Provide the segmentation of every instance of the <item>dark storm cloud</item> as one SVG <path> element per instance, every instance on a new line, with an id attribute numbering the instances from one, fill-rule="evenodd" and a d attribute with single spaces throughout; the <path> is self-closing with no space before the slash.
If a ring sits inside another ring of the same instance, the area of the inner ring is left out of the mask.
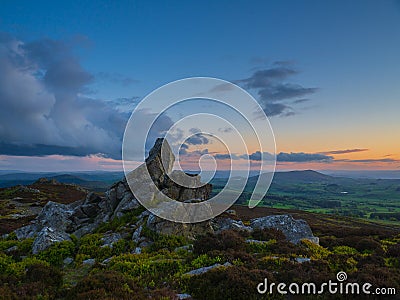
<path id="1" fill-rule="evenodd" d="M 294 115 L 295 111 L 291 105 L 299 104 L 308 100 L 303 97 L 310 95 L 316 92 L 317 88 L 304 87 L 300 85 L 287 82 L 288 78 L 299 73 L 292 66 L 293 62 L 279 61 L 280 62 L 275 62 L 271 68 L 256 71 L 248 78 L 236 81 L 239 84 L 248 89 L 254 90 L 258 95 L 258 100 L 261 106 L 267 115 L 268 116 L 287 116 Z M 293 100 L 290 105 L 286 102 L 289 100 Z"/>
<path id="2" fill-rule="evenodd" d="M 43 39 L 27 43 L 6 34 L 0 34 L 0 144 L 0 154 L 15 155 L 40 156 L 54 154 L 82 156 L 101 153 L 108 157 L 121 158 L 121 145 L 124 129 L 129 115 L 120 109 L 111 101 L 103 101 L 82 96 L 95 78 L 82 67 L 78 59 L 73 53 L 73 45 L 69 45 L 63 42 L 49 39 Z M 156 126 L 154 135 L 166 130 Z M 166 120 L 160 120 L 163 126 L 167 124 Z M 147 112 L 141 112 L 145 118 Z"/>

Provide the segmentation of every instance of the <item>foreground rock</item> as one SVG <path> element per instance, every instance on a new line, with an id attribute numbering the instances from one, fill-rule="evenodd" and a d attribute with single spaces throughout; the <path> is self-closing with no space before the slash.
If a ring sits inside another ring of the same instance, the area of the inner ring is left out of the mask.
<path id="1" fill-rule="evenodd" d="M 315 237 L 306 221 L 302 220 L 296 220 L 290 215 L 274 215 L 253 219 L 251 220 L 250 225 L 253 229 L 258 228 L 264 229 L 265 228 L 273 228 L 282 231 L 285 236 L 287 240 L 295 244 L 299 243 L 301 240 L 305 239 L 309 240 L 314 243 L 318 244 L 319 242 L 318 237 Z"/>

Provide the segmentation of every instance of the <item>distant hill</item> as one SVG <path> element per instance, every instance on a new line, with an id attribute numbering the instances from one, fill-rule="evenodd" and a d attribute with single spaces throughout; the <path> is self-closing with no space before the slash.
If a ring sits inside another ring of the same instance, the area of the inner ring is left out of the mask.
<path id="1" fill-rule="evenodd" d="M 109 187 L 113 183 L 119 180 L 124 176 L 123 172 L 87 172 L 65 173 L 27 173 L 19 172 L 21 173 L 3 174 L 0 175 L 0 188 L 9 187 L 20 185 L 28 185 L 33 183 L 40 178 L 54 179 L 62 183 L 75 184 L 79 185 L 88 189 L 96 191 L 103 191 Z"/>
<path id="2" fill-rule="evenodd" d="M 327 175 L 311 170 L 304 170 L 302 171 L 297 171 L 279 172 L 275 172 L 273 180 L 279 182 L 279 183 L 291 181 L 291 182 L 295 181 L 300 182 L 318 182 L 334 180 L 335 178 L 332 176 Z"/>

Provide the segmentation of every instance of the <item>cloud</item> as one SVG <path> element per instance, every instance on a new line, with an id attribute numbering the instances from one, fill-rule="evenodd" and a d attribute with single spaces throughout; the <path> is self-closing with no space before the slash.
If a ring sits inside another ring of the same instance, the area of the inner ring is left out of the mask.
<path id="1" fill-rule="evenodd" d="M 293 63 L 288 61 L 280 61 L 273 63 L 272 67 L 265 69 L 256 71 L 248 78 L 235 81 L 245 88 L 253 90 L 258 94 L 258 101 L 268 116 L 287 116 L 294 115 L 295 111 L 292 106 L 287 103 L 288 100 L 295 100 L 290 104 L 295 105 L 309 100 L 303 97 L 316 93 L 315 92 L 319 89 L 315 88 L 304 87 L 300 85 L 286 82 L 288 78 L 299 73 L 299 72 L 292 67 Z"/>
<path id="2" fill-rule="evenodd" d="M 218 128 L 218 131 L 224 133 L 228 133 L 233 132 L 233 128 L 231 127 L 227 127 L 223 128 Z"/>
<path id="3" fill-rule="evenodd" d="M 384 163 L 393 163 L 400 162 L 400 160 L 388 158 L 385 158 L 381 159 L 363 159 L 349 160 L 345 159 L 341 160 L 335 160 L 338 161 L 346 162 L 357 163 L 375 163 L 379 162 Z"/>
<path id="4" fill-rule="evenodd" d="M 134 84 L 139 82 L 139 81 L 133 78 L 118 73 L 100 72 L 96 74 L 96 79 L 101 82 L 109 82 L 113 84 L 118 84 L 122 86 L 130 86 Z"/>
<path id="5" fill-rule="evenodd" d="M 185 142 L 190 145 L 202 145 L 207 144 L 210 142 L 208 138 L 204 135 L 200 133 L 197 133 L 187 138 Z"/>
<path id="6" fill-rule="evenodd" d="M 286 67 L 274 67 L 269 69 L 259 70 L 254 72 L 253 75 L 246 79 L 239 80 L 239 82 L 243 83 L 245 88 L 252 89 L 264 88 L 270 85 L 275 82 L 280 81 L 285 79 L 291 75 L 299 73 L 293 69 Z"/>
<path id="7" fill-rule="evenodd" d="M 277 156 L 277 161 L 280 162 L 329 162 L 333 160 L 333 157 L 317 153 L 302 153 L 304 152 L 295 153 L 291 152 L 291 153 L 280 152 Z"/>
<path id="8" fill-rule="evenodd" d="M 114 102 L 94 99 L 84 96 L 85 92 L 94 80 L 94 76 L 84 69 L 73 52 L 74 45 L 70 45 L 60 41 L 48 39 L 43 39 L 30 42 L 24 42 L 6 34 L 0 34 L 0 45 L 0 154 L 36 156 L 53 155 L 51 154 L 82 156 L 100 153 L 108 157 L 120 159 L 122 138 L 124 130 L 129 114 L 118 107 Z M 164 116 L 154 130 L 153 137 L 163 132 L 170 123 L 168 117 Z M 149 112 L 143 111 L 143 117 L 148 117 Z"/>
<path id="9" fill-rule="evenodd" d="M 356 149 L 337 150 L 328 151 L 324 152 L 319 152 L 322 154 L 340 154 L 355 153 L 360 152 L 369 151 L 369 149 L 360 149 L 356 148 Z"/>

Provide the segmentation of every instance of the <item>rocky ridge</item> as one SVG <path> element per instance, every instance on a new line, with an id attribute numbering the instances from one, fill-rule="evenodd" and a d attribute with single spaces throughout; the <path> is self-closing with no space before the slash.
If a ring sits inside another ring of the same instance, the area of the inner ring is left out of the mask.
<path id="1" fill-rule="evenodd" d="M 35 238 L 31 249 L 34 254 L 44 250 L 54 243 L 71 239 L 69 235 L 74 235 L 79 238 L 86 234 L 94 232 L 99 226 L 116 218 L 121 218 L 127 213 L 138 209 L 142 206 L 132 193 L 126 178 L 111 186 L 104 196 L 100 196 L 94 193 L 89 193 L 85 199 L 69 204 L 61 204 L 49 201 L 38 216 L 30 225 L 17 229 L 15 233 L 18 239 Z M 147 211 L 142 212 L 137 218 L 134 224 L 129 228 L 127 234 L 131 235 L 133 241 L 137 243 L 138 247 L 136 252 L 140 253 L 142 247 L 148 246 L 152 241 L 143 235 L 143 227 L 161 234 L 185 236 L 192 239 L 199 235 L 207 233 L 217 233 L 227 229 L 251 231 L 256 228 L 275 228 L 281 230 L 290 242 L 297 243 L 303 239 L 307 239 L 318 244 L 318 238 L 313 236 L 311 229 L 305 221 L 293 219 L 291 215 L 275 215 L 258 218 L 251 220 L 250 224 L 246 225 L 235 217 L 235 212 L 230 210 L 222 215 L 207 221 L 193 224 L 187 223 L 186 224 L 173 222 L 162 219 Z M 212 188 L 211 184 L 200 185 L 201 177 L 190 175 L 191 186 L 200 186 L 195 188 L 189 188 L 178 184 L 172 179 L 184 176 L 183 171 L 171 171 L 175 158 L 166 140 L 158 138 L 145 163 L 129 174 L 127 178 L 134 178 L 134 184 L 140 184 L 140 173 L 146 167 L 158 190 L 169 197 L 182 202 L 192 202 L 204 201 L 208 199 Z M 124 237 L 120 234 L 110 233 L 104 237 L 104 245 L 110 245 Z"/>

